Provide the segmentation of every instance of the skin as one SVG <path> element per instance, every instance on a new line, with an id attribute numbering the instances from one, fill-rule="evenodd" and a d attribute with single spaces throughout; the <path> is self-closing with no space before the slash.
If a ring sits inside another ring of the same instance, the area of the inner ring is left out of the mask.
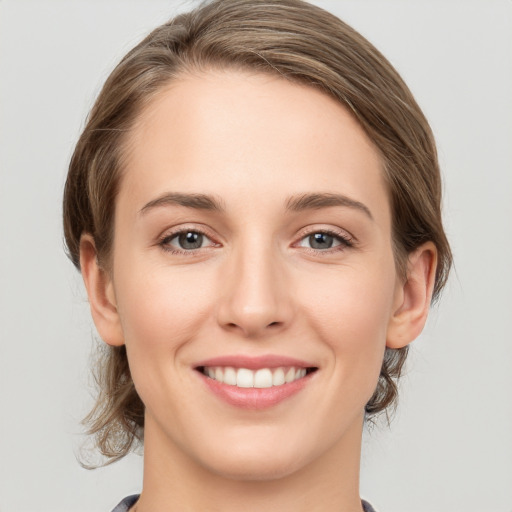
<path id="1" fill-rule="evenodd" d="M 410 255 L 407 280 L 398 277 L 392 251 L 390 205 L 377 150 L 347 109 L 319 91 L 271 76 L 230 71 L 211 71 L 183 76 L 162 91 L 143 112 L 128 139 L 129 152 L 116 205 L 115 232 L 110 272 L 98 267 L 93 238 L 82 236 L 81 263 L 94 321 L 103 340 L 112 345 L 126 344 L 133 380 L 146 407 L 144 485 L 136 511 L 165 510 L 260 511 L 266 508 L 283 511 L 362 511 L 359 495 L 359 464 L 364 407 L 376 387 L 385 347 L 403 347 L 419 335 L 426 319 L 434 281 L 436 250 L 429 242 Z M 318 368 L 301 392 L 265 410 L 245 409 L 228 404 L 213 395 L 194 368 L 198 361 L 227 354 L 260 355 L 276 354 L 306 360 Z M 297 210 L 286 209 L 288 198 L 314 193 L 339 194 L 365 206 L 335 205 Z M 204 194 L 215 197 L 222 205 L 222 212 L 156 201 L 167 193 Z M 204 233 L 203 247 L 193 250 L 181 249 L 176 234 L 179 229 Z M 332 248 L 310 247 L 312 233 L 336 232 Z"/>

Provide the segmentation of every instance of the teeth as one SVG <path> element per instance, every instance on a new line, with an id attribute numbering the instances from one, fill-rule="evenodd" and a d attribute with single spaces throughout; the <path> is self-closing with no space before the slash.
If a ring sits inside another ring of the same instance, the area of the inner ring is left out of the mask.
<path id="1" fill-rule="evenodd" d="M 237 379 L 236 383 L 237 387 L 248 388 L 254 387 L 254 372 L 248 369 L 241 368 L 237 372 Z"/>
<path id="2" fill-rule="evenodd" d="M 288 383 L 293 381 L 296 377 L 296 372 L 295 368 L 292 367 L 286 372 L 285 377 L 285 382 Z"/>
<path id="3" fill-rule="evenodd" d="M 226 367 L 225 369 L 224 367 L 224 372 L 223 379 L 216 379 L 222 381 L 226 384 L 236 386 L 237 382 L 237 373 L 235 369 L 231 367 Z"/>
<path id="4" fill-rule="evenodd" d="M 202 372 L 209 377 L 225 384 L 242 388 L 269 388 L 273 386 L 278 386 L 295 381 L 306 376 L 307 371 L 306 368 L 287 367 L 288 368 L 264 368 L 254 371 L 249 369 L 243 368 L 236 369 L 232 367 L 205 367 Z"/>
<path id="5" fill-rule="evenodd" d="M 273 372 L 272 379 L 272 384 L 273 386 L 277 386 L 281 385 L 285 383 L 285 376 L 284 371 L 282 368 L 278 368 Z"/>
<path id="6" fill-rule="evenodd" d="M 273 386 L 272 378 L 272 373 L 270 369 L 261 369 L 256 371 L 254 375 L 254 387 L 259 388 L 268 388 Z"/>

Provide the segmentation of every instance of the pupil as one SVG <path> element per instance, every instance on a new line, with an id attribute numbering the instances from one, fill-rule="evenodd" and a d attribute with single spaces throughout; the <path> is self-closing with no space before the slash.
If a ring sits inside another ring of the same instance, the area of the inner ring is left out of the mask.
<path id="1" fill-rule="evenodd" d="M 315 249 L 322 249 L 331 248 L 333 244 L 333 236 L 325 233 L 315 233 L 309 237 L 310 246 Z"/>
<path id="2" fill-rule="evenodd" d="M 183 233 L 179 235 L 179 242 L 180 246 L 184 249 L 196 249 L 202 246 L 203 239 L 203 235 L 199 233 L 193 232 L 186 232 L 188 233 Z"/>

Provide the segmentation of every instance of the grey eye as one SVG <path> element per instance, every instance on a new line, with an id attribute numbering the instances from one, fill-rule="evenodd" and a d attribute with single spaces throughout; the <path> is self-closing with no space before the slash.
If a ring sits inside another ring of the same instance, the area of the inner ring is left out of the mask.
<path id="1" fill-rule="evenodd" d="M 333 236 L 327 233 L 314 233 L 308 237 L 309 246 L 314 249 L 328 249 L 332 247 L 334 243 L 335 239 Z"/>
<path id="2" fill-rule="evenodd" d="M 320 251 L 327 251 L 331 249 L 335 250 L 336 248 L 343 249 L 341 248 L 353 246 L 352 245 L 351 241 L 340 234 L 340 235 L 326 231 L 317 231 L 303 237 L 297 246 Z"/>
<path id="3" fill-rule="evenodd" d="M 189 232 L 185 232 L 181 233 L 175 237 L 175 239 L 181 249 L 190 250 L 201 248 L 203 246 L 204 236 L 200 233 L 191 231 Z M 175 245 L 172 243 L 171 241 L 171 245 Z"/>
<path id="4" fill-rule="evenodd" d="M 171 246 L 171 247 L 179 250 L 188 251 L 199 249 L 212 244 L 211 240 L 200 232 L 194 231 L 183 231 L 167 237 L 162 242 L 162 246 Z"/>

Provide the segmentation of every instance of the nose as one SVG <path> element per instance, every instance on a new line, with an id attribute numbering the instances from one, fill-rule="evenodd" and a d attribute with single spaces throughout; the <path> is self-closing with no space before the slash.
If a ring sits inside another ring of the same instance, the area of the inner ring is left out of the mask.
<path id="1" fill-rule="evenodd" d="M 226 263 L 226 271 L 223 277 L 218 307 L 217 320 L 221 327 L 229 331 L 236 332 L 247 338 L 261 338 L 272 333 L 278 333 L 290 323 L 293 315 L 292 290 L 291 283 L 286 274 L 284 264 L 276 254 L 270 249 L 256 249 L 246 246 L 243 250 L 235 251 Z"/>

